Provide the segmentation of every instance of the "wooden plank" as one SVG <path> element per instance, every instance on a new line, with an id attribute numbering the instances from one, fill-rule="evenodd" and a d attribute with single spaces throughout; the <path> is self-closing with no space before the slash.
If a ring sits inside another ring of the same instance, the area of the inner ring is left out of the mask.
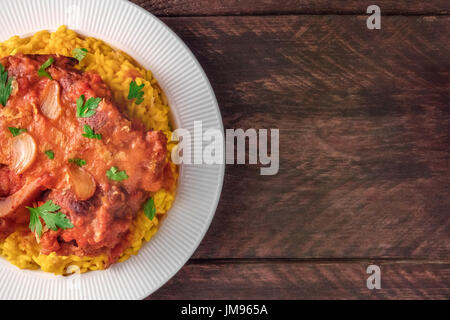
<path id="1" fill-rule="evenodd" d="M 373 1 L 351 0 L 340 0 L 336 1 L 322 0 L 286 0 L 281 3 L 277 0 L 229 0 L 225 1 L 219 0 L 201 0 L 197 1 L 187 0 L 168 0 L 164 1 L 156 0 L 133 0 L 131 1 L 159 16 L 198 16 L 221 15 L 256 15 L 279 14 L 361 14 L 365 13 L 369 5 L 374 4 Z M 430 15 L 439 14 L 448 14 L 450 11 L 450 2 L 446 0 L 413 1 L 403 0 L 379 0 L 375 3 L 382 9 L 382 14 L 426 14 Z"/>
<path id="2" fill-rule="evenodd" d="M 272 16 L 265 17 L 164 18 L 165 22 L 188 44 L 206 70 L 218 97 L 226 128 L 281 128 L 281 167 L 278 176 L 261 177 L 257 166 L 228 166 L 222 198 L 214 222 L 194 258 L 315 258 L 344 257 L 437 258 L 448 257 L 450 250 L 449 232 L 450 138 L 450 78 L 449 17 L 383 17 L 382 31 L 369 31 L 363 16 Z"/>
<path id="3" fill-rule="evenodd" d="M 416 262 L 386 262 L 378 262 L 381 269 L 381 290 L 368 290 L 367 285 L 367 278 L 366 269 L 373 262 L 355 262 L 341 263 L 333 262 L 311 263 L 284 262 L 276 263 L 195 263 L 187 265 L 166 285 L 147 299 L 190 299 L 194 300 L 211 299 L 264 299 L 287 299 L 291 300 L 302 299 L 449 299 L 450 263 Z"/>

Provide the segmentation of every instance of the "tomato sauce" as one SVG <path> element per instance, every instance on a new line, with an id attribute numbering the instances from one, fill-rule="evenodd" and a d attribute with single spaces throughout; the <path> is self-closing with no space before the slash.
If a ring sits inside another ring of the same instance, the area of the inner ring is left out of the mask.
<path id="1" fill-rule="evenodd" d="M 17 209 L 2 209 L 9 212 L 0 212 L 0 238 L 11 232 L 11 225 L 24 220 L 28 223 L 28 212 L 23 208 L 34 203 L 42 204 L 49 200 L 53 201 L 74 225 L 71 229 L 44 232 L 40 242 L 43 254 L 55 252 L 61 255 L 75 254 L 80 256 L 107 253 L 113 263 L 129 244 L 129 232 L 130 226 L 138 211 L 151 194 L 170 184 L 173 178 L 166 159 L 167 142 L 163 133 L 154 131 L 144 132 L 143 126 L 133 125 L 113 103 L 111 91 L 97 74 L 88 72 L 84 73 L 74 69 L 76 61 L 67 57 L 30 55 L 17 55 L 0 60 L 10 76 L 15 79 L 14 90 L 5 108 L 0 108 L 0 201 L 15 201 Z M 36 144 L 36 153 L 32 162 L 23 173 L 18 174 L 12 169 L 14 160 L 12 153 L 15 138 L 9 133 L 8 127 L 25 128 Z M 54 120 L 42 113 L 43 102 L 47 99 L 49 85 L 57 85 L 59 89 L 58 103 L 60 108 Z M 86 118 L 77 117 L 77 101 L 83 94 L 86 102 L 91 98 L 102 98 L 93 116 Z M 125 172 L 128 178 L 122 181 L 113 181 L 105 174 L 113 167 Z M 33 182 L 40 187 L 36 196 L 19 197 L 18 193 Z M 54 57 L 54 63 L 46 70 L 53 78 L 39 76 L 37 71 L 50 57 Z M 101 140 L 84 137 L 86 124 L 102 136 Z M 90 187 L 76 187 L 93 180 L 93 194 L 87 199 L 81 199 Z M 87 163 L 81 168 L 75 168 L 76 164 L 70 163 L 70 159 L 82 159 Z M 46 153 L 50 149 L 54 154 L 54 159 L 50 159 Z M 83 178 L 81 182 L 74 182 L 74 176 Z M 78 175 L 70 174 L 79 169 Z"/>

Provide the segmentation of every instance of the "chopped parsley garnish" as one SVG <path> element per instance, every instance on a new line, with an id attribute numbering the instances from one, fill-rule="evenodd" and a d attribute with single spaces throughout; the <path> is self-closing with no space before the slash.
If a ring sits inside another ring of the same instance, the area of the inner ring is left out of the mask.
<path id="1" fill-rule="evenodd" d="M 82 167 L 86 165 L 88 163 L 84 160 L 79 158 L 75 158 L 73 159 L 69 159 L 69 163 L 72 163 L 78 165 L 76 166 Z"/>
<path id="2" fill-rule="evenodd" d="M 153 198 L 150 198 L 144 205 L 144 212 L 146 216 L 149 220 L 153 220 L 156 214 L 156 209 L 155 204 Z"/>
<path id="3" fill-rule="evenodd" d="M 77 117 L 82 118 L 87 118 L 91 117 L 96 113 L 96 109 L 97 109 L 102 99 L 100 98 L 92 98 L 88 99 L 85 104 L 85 96 L 81 95 L 77 101 L 76 103 L 77 105 Z"/>
<path id="4" fill-rule="evenodd" d="M 14 79 L 10 78 L 8 80 L 8 74 L 3 65 L 1 63 L 0 66 L 0 104 L 4 107 L 5 107 L 10 96 L 12 92 L 12 80 Z"/>
<path id="5" fill-rule="evenodd" d="M 92 127 L 88 126 L 90 125 L 85 125 L 84 128 L 85 134 L 82 135 L 87 138 L 100 140 L 102 139 L 102 135 L 100 134 L 95 134 L 95 132 Z"/>
<path id="6" fill-rule="evenodd" d="M 50 58 L 42 65 L 38 71 L 38 75 L 42 77 L 47 77 L 51 80 L 53 80 L 52 76 L 46 71 L 47 68 L 51 66 L 54 62 L 55 59 L 53 57 L 51 58 Z"/>
<path id="7" fill-rule="evenodd" d="M 106 174 L 109 179 L 114 181 L 118 181 L 119 182 L 125 180 L 129 178 L 125 171 L 118 171 L 118 168 L 114 167 L 111 167 L 107 172 Z"/>
<path id="8" fill-rule="evenodd" d="M 54 231 L 58 231 L 58 228 L 63 229 L 69 229 L 75 227 L 67 218 L 65 214 L 58 212 L 61 208 L 61 207 L 55 204 L 50 200 L 43 205 L 39 207 L 35 208 L 27 207 L 30 212 L 30 222 L 29 227 L 32 232 L 36 232 L 40 238 L 42 235 L 42 229 L 43 227 L 40 218 L 42 218 L 48 228 Z"/>
<path id="9" fill-rule="evenodd" d="M 144 97 L 144 92 L 142 91 L 145 86 L 145 84 L 138 86 L 135 80 L 130 83 L 130 86 L 128 98 L 129 100 L 136 99 L 136 105 L 140 105 L 144 100 L 143 95 Z"/>
<path id="10" fill-rule="evenodd" d="M 52 150 L 48 150 L 44 152 L 50 160 L 53 160 L 55 157 L 55 155 L 53 151 Z"/>
<path id="11" fill-rule="evenodd" d="M 8 129 L 11 133 L 14 136 L 12 137 L 16 137 L 23 133 L 27 132 L 27 129 L 16 128 L 12 127 L 8 127 Z"/>
<path id="12" fill-rule="evenodd" d="M 74 58 L 78 60 L 80 62 L 85 58 L 88 52 L 88 50 L 84 48 L 77 48 L 73 50 L 73 54 Z"/>

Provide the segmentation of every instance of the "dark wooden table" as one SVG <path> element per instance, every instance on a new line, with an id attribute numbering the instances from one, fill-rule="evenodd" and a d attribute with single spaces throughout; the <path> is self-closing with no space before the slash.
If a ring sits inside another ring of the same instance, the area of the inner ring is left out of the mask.
<path id="1" fill-rule="evenodd" d="M 158 16 L 182 38 L 198 58 L 210 79 L 217 95 L 226 128 L 280 128 L 280 171 L 277 176 L 261 177 L 258 166 L 227 166 L 223 195 L 210 230 L 190 262 L 167 284 L 148 299 L 381 299 L 450 298 L 450 104 L 450 2 L 446 0 L 412 1 L 406 0 L 346 1 L 310 0 L 164 0 L 133 0 L 138 4 Z M 382 30 L 367 30 L 365 9 L 374 2 L 382 9 Z M 371 264 L 380 265 L 382 289 L 370 291 L 366 286 L 366 267 Z"/>

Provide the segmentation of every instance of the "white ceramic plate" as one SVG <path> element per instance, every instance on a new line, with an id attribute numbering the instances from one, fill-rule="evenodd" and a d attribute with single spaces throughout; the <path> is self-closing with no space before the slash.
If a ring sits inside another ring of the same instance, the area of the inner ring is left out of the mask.
<path id="1" fill-rule="evenodd" d="M 127 1 L 120 0 L 0 0 L 0 41 L 4 41 L 15 35 L 24 36 L 43 30 L 55 31 L 60 25 L 65 25 L 83 35 L 96 37 L 129 54 L 145 67 L 153 72 L 168 97 L 176 126 L 193 132 L 194 121 L 203 121 L 203 130 L 218 129 L 223 131 L 223 123 L 214 93 L 207 78 L 198 62 L 187 47 L 166 25 L 143 9 Z M 184 165 L 181 169 L 178 192 L 173 208 L 168 214 L 156 236 L 143 247 L 139 255 L 123 263 L 113 265 L 110 269 L 67 278 L 56 276 L 38 271 L 22 271 L 0 257 L 0 299 L 141 299 L 151 294 L 169 280 L 187 261 L 201 242 L 212 220 L 219 201 L 224 175 L 224 165 L 209 165 L 192 166 Z"/>

